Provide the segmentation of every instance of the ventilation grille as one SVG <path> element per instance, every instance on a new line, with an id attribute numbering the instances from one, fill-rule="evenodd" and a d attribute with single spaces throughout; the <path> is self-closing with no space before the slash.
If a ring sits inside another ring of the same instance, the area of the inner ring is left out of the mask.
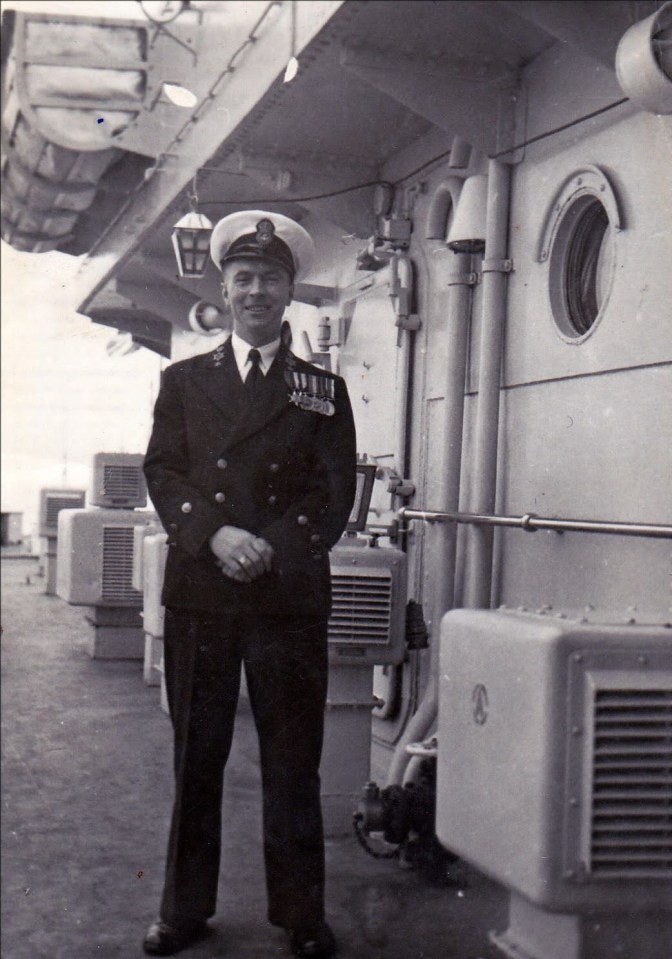
<path id="1" fill-rule="evenodd" d="M 103 527 L 103 536 L 102 598 L 109 601 L 122 602 L 135 602 L 142 596 L 132 586 L 134 536 L 134 526 L 128 527 Z"/>
<path id="2" fill-rule="evenodd" d="M 45 525 L 57 528 L 58 522 L 58 514 L 64 509 L 79 508 L 82 504 L 81 498 L 55 496 L 47 495 L 46 499 L 45 520 Z"/>
<path id="3" fill-rule="evenodd" d="M 616 690 L 597 690 L 594 705 L 593 789 L 591 833 L 591 872 L 596 875 L 618 878 L 672 878 L 672 690 Z"/>
<path id="4" fill-rule="evenodd" d="M 392 580 L 390 572 L 379 572 L 373 575 L 340 574 L 336 571 L 332 576 L 332 612 L 328 628 L 329 641 L 333 642 L 374 644 L 387 646 L 390 641 L 391 611 L 392 605 Z"/>
<path id="5" fill-rule="evenodd" d="M 103 474 L 102 491 L 103 495 L 114 500 L 137 500 L 142 493 L 139 467 L 109 464 L 105 464 L 103 468 Z"/>

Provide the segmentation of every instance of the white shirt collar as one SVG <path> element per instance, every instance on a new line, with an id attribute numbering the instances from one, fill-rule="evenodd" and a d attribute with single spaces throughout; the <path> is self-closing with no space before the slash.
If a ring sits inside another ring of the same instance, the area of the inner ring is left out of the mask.
<path id="1" fill-rule="evenodd" d="M 249 359 L 249 352 L 252 347 L 237 334 L 234 331 L 231 336 L 231 344 L 238 369 L 242 379 L 245 380 L 251 366 Z M 257 348 L 260 354 L 260 369 L 265 376 L 279 351 L 281 339 L 278 337 L 271 342 Z"/>

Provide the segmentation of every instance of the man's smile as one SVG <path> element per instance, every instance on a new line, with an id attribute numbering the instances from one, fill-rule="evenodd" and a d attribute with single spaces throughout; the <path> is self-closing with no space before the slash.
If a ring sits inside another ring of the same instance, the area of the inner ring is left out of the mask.
<path id="1" fill-rule="evenodd" d="M 260 259 L 242 257 L 225 264 L 223 272 L 223 296 L 232 313 L 234 331 L 253 347 L 270 342 L 279 336 L 285 309 L 291 301 L 293 290 L 290 274 L 284 268 Z"/>

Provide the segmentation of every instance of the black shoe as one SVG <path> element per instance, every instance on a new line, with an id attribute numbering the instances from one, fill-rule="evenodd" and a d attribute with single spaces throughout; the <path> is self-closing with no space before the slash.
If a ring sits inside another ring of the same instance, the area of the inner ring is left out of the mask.
<path id="1" fill-rule="evenodd" d="M 143 948 L 146 954 L 160 956 L 170 956 L 180 951 L 203 937 L 208 929 L 206 921 L 189 921 L 172 924 L 159 920 L 151 925 L 143 942 Z"/>
<path id="2" fill-rule="evenodd" d="M 325 921 L 316 926 L 293 929 L 291 933 L 291 946 L 293 954 L 301 959 L 327 959 L 336 953 L 336 941 L 332 931 Z"/>

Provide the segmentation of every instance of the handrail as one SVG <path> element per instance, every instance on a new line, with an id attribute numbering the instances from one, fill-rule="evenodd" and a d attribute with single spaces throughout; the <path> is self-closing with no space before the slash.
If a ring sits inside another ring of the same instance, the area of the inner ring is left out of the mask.
<path id="1" fill-rule="evenodd" d="M 401 522 L 408 520 L 420 520 L 430 523 L 434 522 L 509 527 L 520 528 L 527 532 L 535 532 L 540 529 L 553 530 L 557 532 L 576 531 L 620 535 L 672 539 L 672 525 L 572 519 L 548 518 L 540 517 L 533 513 L 526 513 L 522 516 L 513 516 L 458 512 L 446 512 L 427 510 L 418 510 L 402 506 L 397 513 Z"/>

